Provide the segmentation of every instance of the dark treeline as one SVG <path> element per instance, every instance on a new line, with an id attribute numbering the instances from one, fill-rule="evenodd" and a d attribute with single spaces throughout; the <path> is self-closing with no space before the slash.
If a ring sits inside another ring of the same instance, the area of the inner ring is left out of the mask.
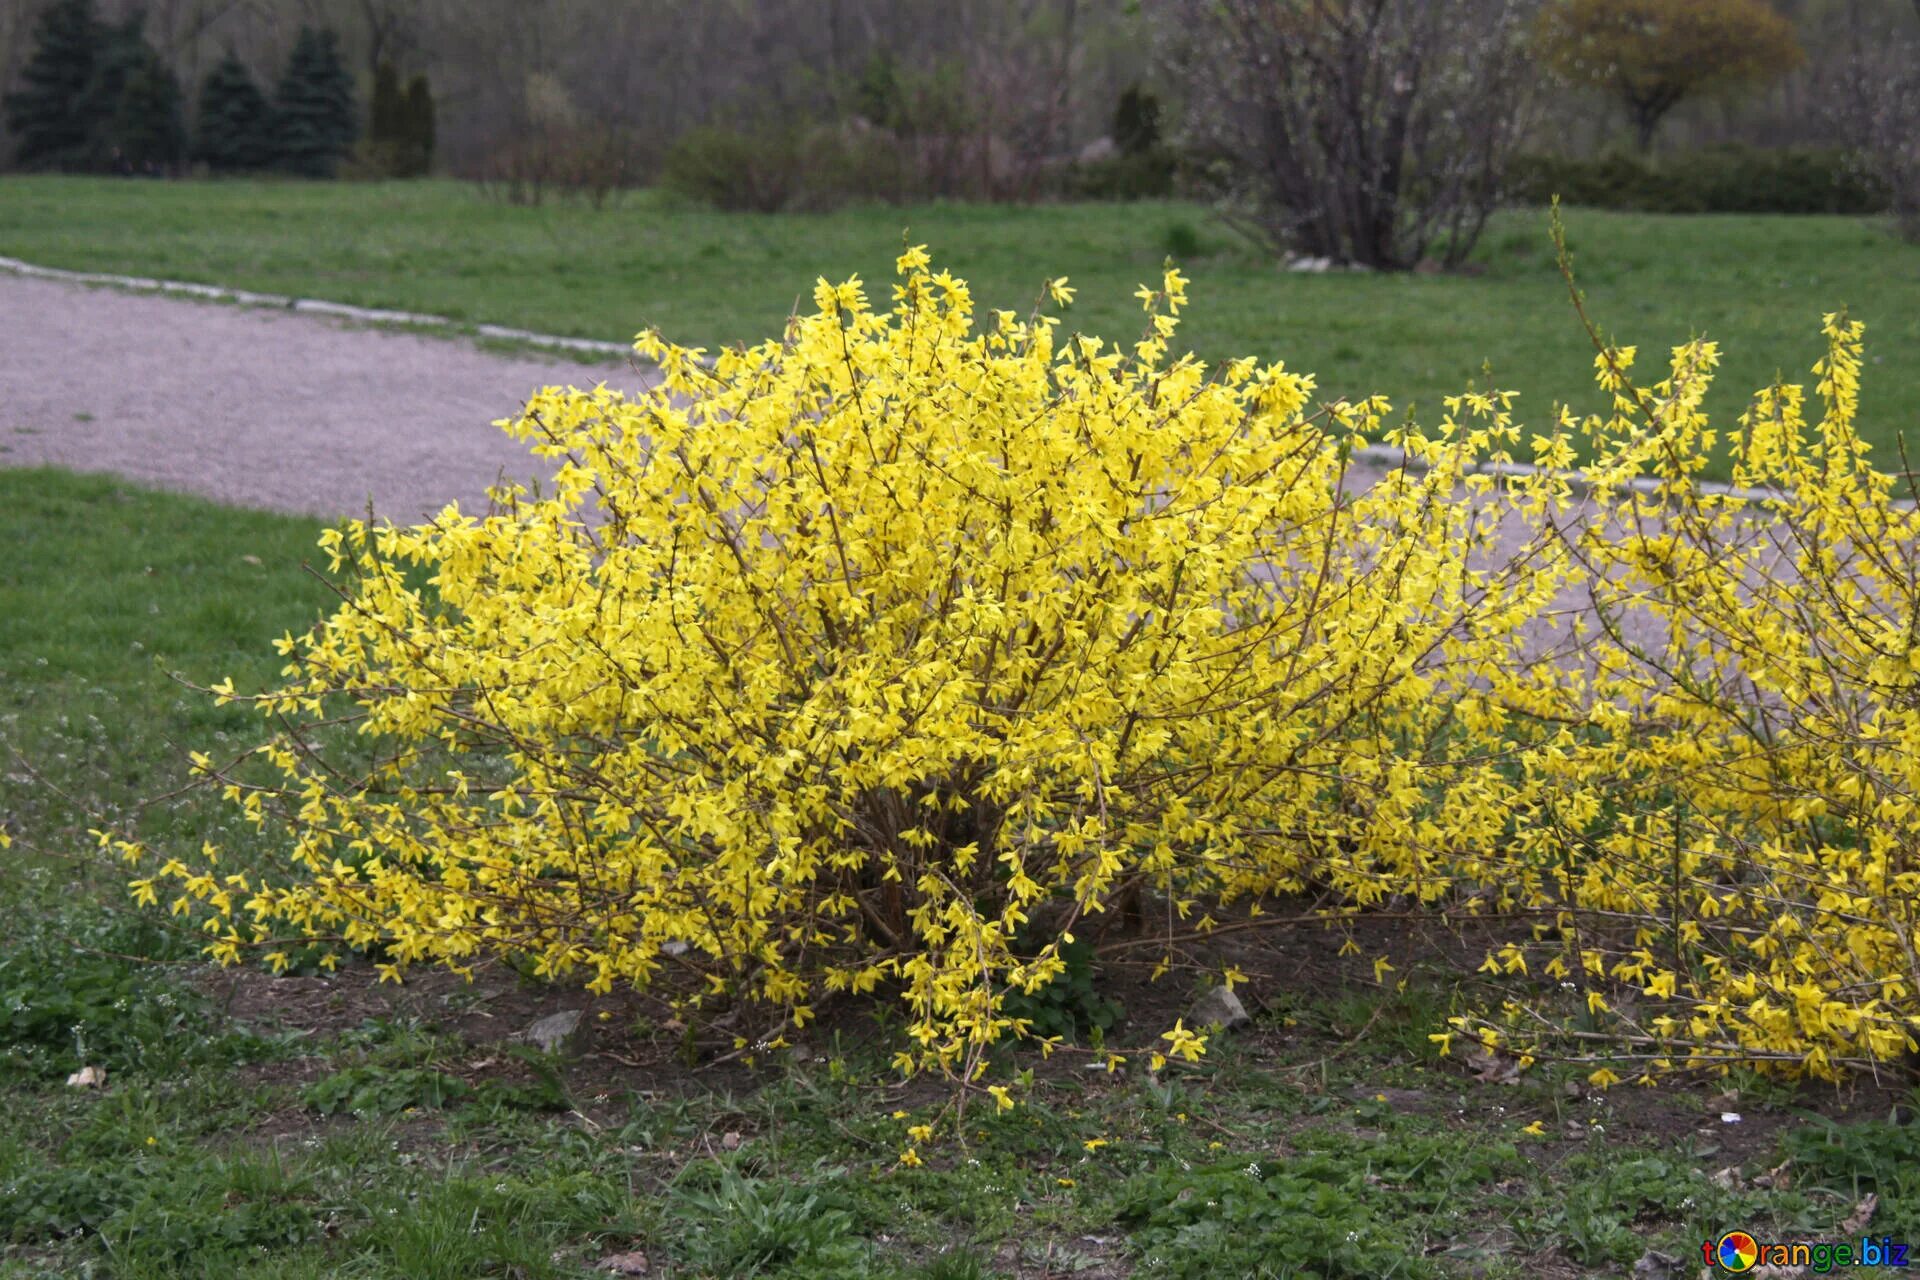
<path id="1" fill-rule="evenodd" d="M 878 56 L 890 61 L 905 92 L 924 98 L 946 94 L 975 117 L 975 129 L 1021 151 L 1068 152 L 1106 133 L 1120 94 L 1147 73 L 1150 59 L 1144 23 L 1129 0 L 143 0 L 98 0 L 101 20 L 112 24 L 143 10 L 146 38 L 190 98 L 229 51 L 266 87 L 289 61 L 303 27 L 336 32 L 365 114 L 383 64 L 392 66 L 403 96 L 413 76 L 429 79 L 435 104 L 438 166 L 475 178 L 559 121 L 624 132 L 638 152 L 633 162 L 643 173 L 658 170 L 673 139 L 695 126 L 739 118 L 837 119 Z M 0 84 L 16 89 L 32 52 L 32 26 L 47 0 L 0 0 Z"/>
<path id="2" fill-rule="evenodd" d="M 1612 195 L 1628 174 L 1642 208 L 1893 209 L 1912 224 L 1920 210 L 1920 0 L 50 0 L 0 0 L 0 84 L 9 92 L 0 155 L 18 167 L 150 172 L 274 170 L 312 176 L 460 175 L 508 201 L 536 203 L 553 192 L 599 204 L 624 188 L 660 180 L 726 209 L 821 209 L 846 200 L 1205 197 L 1275 251 L 1391 269 L 1465 260 L 1492 206 L 1540 184 Z"/>

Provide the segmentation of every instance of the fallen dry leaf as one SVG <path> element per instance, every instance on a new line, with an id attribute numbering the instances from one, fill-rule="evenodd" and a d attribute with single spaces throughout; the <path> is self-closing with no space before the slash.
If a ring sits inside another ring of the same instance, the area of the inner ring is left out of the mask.
<path id="1" fill-rule="evenodd" d="M 594 1264 L 594 1269 L 615 1275 L 644 1275 L 648 1273 L 649 1263 L 645 1254 L 637 1251 L 606 1256 Z"/>
<path id="2" fill-rule="evenodd" d="M 1855 1205 L 1853 1213 L 1841 1224 L 1840 1233 L 1844 1238 L 1862 1233 L 1871 1221 L 1877 1209 L 1878 1201 L 1877 1193 L 1869 1193 Z"/>
<path id="3" fill-rule="evenodd" d="M 1518 1085 L 1521 1068 L 1518 1059 L 1490 1052 L 1482 1049 L 1468 1055 L 1466 1062 L 1473 1070 L 1475 1079 L 1483 1082 L 1506 1085 Z"/>

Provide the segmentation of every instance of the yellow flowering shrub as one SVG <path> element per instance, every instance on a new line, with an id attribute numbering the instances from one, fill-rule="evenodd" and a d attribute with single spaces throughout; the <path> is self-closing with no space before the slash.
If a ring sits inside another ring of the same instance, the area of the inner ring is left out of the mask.
<path id="1" fill-rule="evenodd" d="M 1596 369 L 1614 409 L 1580 424 L 1596 458 L 1593 498 L 1561 521 L 1578 566 L 1580 660 L 1536 669 L 1509 684 L 1542 712 L 1525 754 L 1530 821 L 1508 857 L 1474 874 L 1498 879 L 1497 905 L 1557 908 L 1556 927 L 1487 960 L 1497 973 L 1524 967 L 1528 950 L 1545 950 L 1545 975 L 1586 991 L 1591 1055 L 1643 1063 L 1642 1079 L 1673 1065 L 1773 1064 L 1822 1076 L 1912 1053 L 1920 1023 L 1920 962 L 1914 950 L 1920 879 L 1920 511 L 1873 466 L 1855 429 L 1863 326 L 1833 314 L 1824 321 L 1829 352 L 1814 368 L 1821 416 L 1809 425 L 1802 387 L 1783 384 L 1758 392 L 1731 441 L 1735 493 L 1714 492 L 1694 482 L 1715 439 L 1699 408 L 1718 356 L 1711 342 L 1677 348 L 1667 377 L 1644 393 L 1630 383 L 1633 349 L 1602 347 Z M 1510 1001 L 1501 1017 L 1455 1020 L 1486 1038 L 1535 1048 L 1563 1033 L 1536 1010 Z"/>
<path id="2" fill-rule="evenodd" d="M 1462 1017 L 1435 1037 L 1671 1066 L 1757 1058 L 1822 1073 L 1907 1052 L 1915 1029 L 1920 643 L 1914 520 L 1854 435 L 1860 328 L 1831 317 L 1814 429 L 1793 386 L 1758 396 L 1734 447 L 1742 498 L 1697 484 L 1714 438 L 1699 409 L 1716 352 L 1690 343 L 1656 387 L 1633 386 L 1630 349 L 1603 348 L 1597 369 L 1613 410 L 1530 437 L 1526 469 L 1508 396 L 1461 396 L 1432 427 L 1383 431 L 1384 399 L 1315 406 L 1313 379 L 1280 366 L 1169 355 L 1187 284 L 1175 270 L 1143 290 L 1145 336 L 1124 348 L 1062 332 L 1044 311 L 976 315 L 967 287 L 911 249 L 885 309 L 871 307 L 859 279 L 828 285 L 780 339 L 715 357 L 639 337 L 664 378 L 650 393 L 548 388 L 505 426 L 555 467 L 550 489 L 500 491 L 485 515 L 450 508 L 415 529 L 351 522 L 325 537 L 343 603 L 306 636 L 282 638 L 285 684 L 248 697 L 274 722 L 262 776 L 198 761 L 258 823 L 286 823 L 288 872 L 267 877 L 169 858 L 133 891 L 203 919 L 216 957 L 285 963 L 290 938 L 370 951 L 389 977 L 422 960 L 462 969 L 502 956 L 603 993 L 619 983 L 658 992 L 690 1018 L 748 1004 L 771 1040 L 841 992 L 899 1000 L 909 1018 L 898 1064 L 977 1077 L 987 1045 L 1029 1031 L 1002 1003 L 1053 981 L 1074 931 L 1097 926 L 1205 934 L 1219 914 L 1310 891 L 1345 916 L 1388 900 L 1518 922 L 1487 967 L 1586 989 L 1578 1025 L 1537 999 Z M 1199 1055 L 1205 1038 L 1181 1026 L 1143 1046 L 1154 1066 Z M 1408 465 L 1365 472 L 1353 450 L 1376 436 L 1404 450 Z M 1578 444 L 1595 462 L 1577 488 L 1565 471 Z"/>

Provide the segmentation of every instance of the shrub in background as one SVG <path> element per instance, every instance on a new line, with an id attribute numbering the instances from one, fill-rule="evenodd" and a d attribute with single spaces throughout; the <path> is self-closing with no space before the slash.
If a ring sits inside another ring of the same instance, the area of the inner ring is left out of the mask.
<path id="1" fill-rule="evenodd" d="M 513 204 L 540 205 L 549 190 L 599 209 L 640 179 L 641 142 L 631 130 L 581 113 L 567 88 L 556 76 L 534 72 L 523 83 L 522 117 L 509 140 L 494 151 L 483 170 L 480 185 L 483 195 Z M 410 89 L 407 104 L 409 126 L 429 138 L 432 126 L 432 106 L 418 80 L 419 96 Z"/>
<path id="2" fill-rule="evenodd" d="M 1080 160 L 1066 173 L 1063 192 L 1073 198 L 1103 200 L 1128 200 L 1170 197 L 1173 191 L 1177 165 L 1175 155 L 1162 139 L 1160 102 L 1154 95 L 1135 85 L 1124 92 L 1118 101 L 1109 133 L 1118 152 L 1101 158 Z"/>
<path id="3" fill-rule="evenodd" d="M 403 104 L 403 135 L 409 148 L 408 153 L 416 174 L 423 175 L 430 172 L 437 143 L 437 111 L 429 80 L 424 74 L 416 74 L 409 80 Z"/>
<path id="4" fill-rule="evenodd" d="M 1510 170 L 1509 195 L 1520 202 L 1543 205 L 1557 197 L 1566 204 L 1654 213 L 1871 214 L 1887 210 L 1889 198 L 1886 187 L 1864 172 L 1858 157 L 1840 150 L 1768 149 L 1729 146 L 1651 158 L 1614 152 L 1590 159 L 1537 155 L 1517 157 Z"/>
<path id="5" fill-rule="evenodd" d="M 667 150 L 660 177 L 661 184 L 681 194 L 726 211 L 778 212 L 800 202 L 803 175 L 802 126 L 796 122 L 767 120 L 748 126 L 699 126 L 680 135 Z"/>
<path id="6" fill-rule="evenodd" d="M 391 63 L 383 62 L 376 70 L 370 101 L 368 127 L 359 156 L 360 166 L 376 176 L 406 178 L 423 176 L 430 170 L 434 141 L 434 111 L 430 88 L 424 75 L 416 75 L 403 91 L 398 73 Z"/>
<path id="7" fill-rule="evenodd" d="M 1290 0 L 1184 0 L 1163 9 L 1165 51 L 1191 95 L 1183 149 L 1207 160 L 1195 176 L 1221 200 L 1223 214 L 1271 250 L 1400 271 L 1430 258 L 1455 266 L 1471 252 L 1500 194 L 1505 162 L 1516 141 L 1532 80 L 1522 18 L 1528 7 L 1510 0 L 1480 0 L 1443 6 L 1412 0 L 1340 0 L 1303 6 Z"/>
<path id="8" fill-rule="evenodd" d="M 1886 192 L 1888 206 L 1902 235 L 1920 244 L 1920 60 L 1920 42 L 1910 37 L 1903 40 L 1894 38 L 1875 48 L 1858 50 L 1839 75 L 1840 83 L 1830 87 L 1829 98 L 1837 104 L 1832 114 L 1834 122 L 1856 152 L 1866 182 Z"/>

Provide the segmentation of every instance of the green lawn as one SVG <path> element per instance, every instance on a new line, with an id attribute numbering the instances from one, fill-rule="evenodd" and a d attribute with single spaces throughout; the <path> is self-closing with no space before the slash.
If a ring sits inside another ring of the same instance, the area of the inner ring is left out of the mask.
<path id="1" fill-rule="evenodd" d="M 1044 276 L 1070 275 L 1080 292 L 1069 323 L 1091 333 L 1129 339 L 1139 330 L 1133 287 L 1156 275 L 1174 228 L 1197 232 L 1202 253 L 1182 264 L 1194 278 L 1186 341 L 1207 356 L 1253 354 L 1317 373 L 1329 392 L 1381 391 L 1429 416 L 1438 398 L 1476 381 L 1519 391 L 1526 420 L 1542 422 L 1556 400 L 1591 406 L 1590 351 L 1552 263 L 1544 213 L 1518 210 L 1498 219 L 1482 245 L 1479 276 L 1292 275 L 1244 247 L 1195 204 L 879 207 L 819 215 L 730 215 L 690 208 L 649 192 L 602 213 L 565 205 L 528 209 L 488 202 L 464 184 L 146 183 L 88 178 L 0 178 L 0 253 L 50 265 L 152 274 L 516 325 L 558 334 L 624 340 L 647 324 L 686 344 L 714 345 L 769 336 L 818 275 L 862 274 L 880 300 L 904 231 L 973 284 L 981 304 L 1026 308 Z M 1819 315 L 1844 305 L 1870 326 L 1863 414 L 1871 437 L 1886 442 L 1920 415 L 1920 248 L 1900 243 L 1879 222 L 1839 217 L 1661 217 L 1574 210 L 1567 215 L 1579 269 L 1597 321 L 1650 358 L 1697 333 L 1724 343 L 1723 388 L 1709 405 L 1729 426 L 1751 390 L 1780 373 L 1800 379 L 1819 353 Z"/>

